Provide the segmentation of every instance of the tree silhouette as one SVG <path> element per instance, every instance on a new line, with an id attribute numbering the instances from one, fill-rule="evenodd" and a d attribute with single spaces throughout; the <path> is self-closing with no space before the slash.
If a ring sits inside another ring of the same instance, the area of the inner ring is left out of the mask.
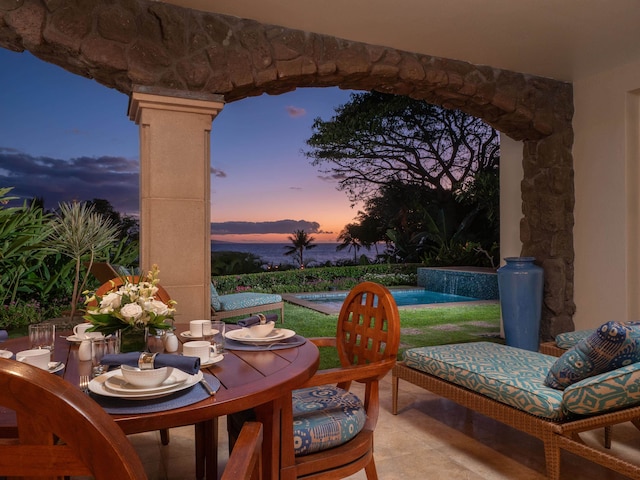
<path id="1" fill-rule="evenodd" d="M 304 258 L 303 254 L 304 250 L 308 250 L 316 247 L 318 245 L 312 243 L 315 239 L 307 234 L 304 230 L 296 230 L 293 235 L 289 236 L 288 238 L 293 244 L 284 248 L 287 250 L 283 253 L 287 256 L 293 256 L 302 270 L 304 267 Z"/>

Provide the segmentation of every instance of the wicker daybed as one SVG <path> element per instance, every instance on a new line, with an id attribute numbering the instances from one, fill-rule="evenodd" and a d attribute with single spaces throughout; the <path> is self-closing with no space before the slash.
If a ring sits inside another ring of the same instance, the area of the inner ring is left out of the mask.
<path id="1" fill-rule="evenodd" d="M 579 390 L 568 388 L 563 392 L 544 386 L 544 378 L 538 378 L 545 365 L 550 365 L 557 359 L 551 356 L 487 342 L 415 348 L 405 351 L 403 361 L 396 364 L 392 371 L 392 414 L 398 414 L 399 379 L 402 379 L 463 406 L 542 440 L 543 444 L 548 478 L 555 480 L 560 478 L 561 449 L 568 451 L 632 478 L 640 478 L 640 466 L 615 456 L 610 452 L 595 448 L 583 442 L 579 437 L 579 433 L 630 421 L 635 422 L 640 414 L 640 406 L 618 406 L 606 411 L 579 415 L 567 411 L 564 395 L 572 396 L 575 403 L 577 392 L 581 392 L 584 400 L 585 388 L 598 389 L 605 376 L 609 379 L 617 373 L 624 374 L 624 380 L 613 380 L 628 386 L 640 381 L 640 363 L 586 379 L 573 385 Z M 627 395 L 624 391 L 619 399 L 621 404 L 630 403 L 640 405 L 640 398 L 637 393 Z M 504 360 L 499 367 L 494 368 L 493 364 L 496 359 Z M 551 405 L 555 413 L 543 413 Z"/>

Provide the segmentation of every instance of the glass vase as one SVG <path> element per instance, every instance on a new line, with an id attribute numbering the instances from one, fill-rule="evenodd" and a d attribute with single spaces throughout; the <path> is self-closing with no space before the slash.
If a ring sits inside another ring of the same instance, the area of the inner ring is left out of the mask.
<path id="1" fill-rule="evenodd" d="M 146 351 L 146 344 L 147 336 L 145 328 L 132 328 L 131 327 L 120 330 L 120 353 L 137 352 L 142 352 Z"/>

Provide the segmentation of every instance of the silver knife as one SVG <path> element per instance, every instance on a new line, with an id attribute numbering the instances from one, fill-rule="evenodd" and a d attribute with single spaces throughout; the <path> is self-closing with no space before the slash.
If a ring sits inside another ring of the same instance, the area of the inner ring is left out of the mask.
<path id="1" fill-rule="evenodd" d="M 199 382 L 203 386 L 210 396 L 214 396 L 215 394 L 215 392 L 206 381 L 203 377 Z"/>

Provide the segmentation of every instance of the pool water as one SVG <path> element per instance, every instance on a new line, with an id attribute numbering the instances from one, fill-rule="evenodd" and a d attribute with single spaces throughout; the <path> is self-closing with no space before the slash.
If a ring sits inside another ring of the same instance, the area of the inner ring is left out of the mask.
<path id="1" fill-rule="evenodd" d="M 391 292 L 398 306 L 412 306 L 441 303 L 464 302 L 477 301 L 477 298 L 463 296 L 420 289 L 394 290 L 392 288 Z M 292 296 L 297 299 L 330 309 L 340 309 L 348 293 L 310 293 L 308 294 L 296 294 Z"/>

